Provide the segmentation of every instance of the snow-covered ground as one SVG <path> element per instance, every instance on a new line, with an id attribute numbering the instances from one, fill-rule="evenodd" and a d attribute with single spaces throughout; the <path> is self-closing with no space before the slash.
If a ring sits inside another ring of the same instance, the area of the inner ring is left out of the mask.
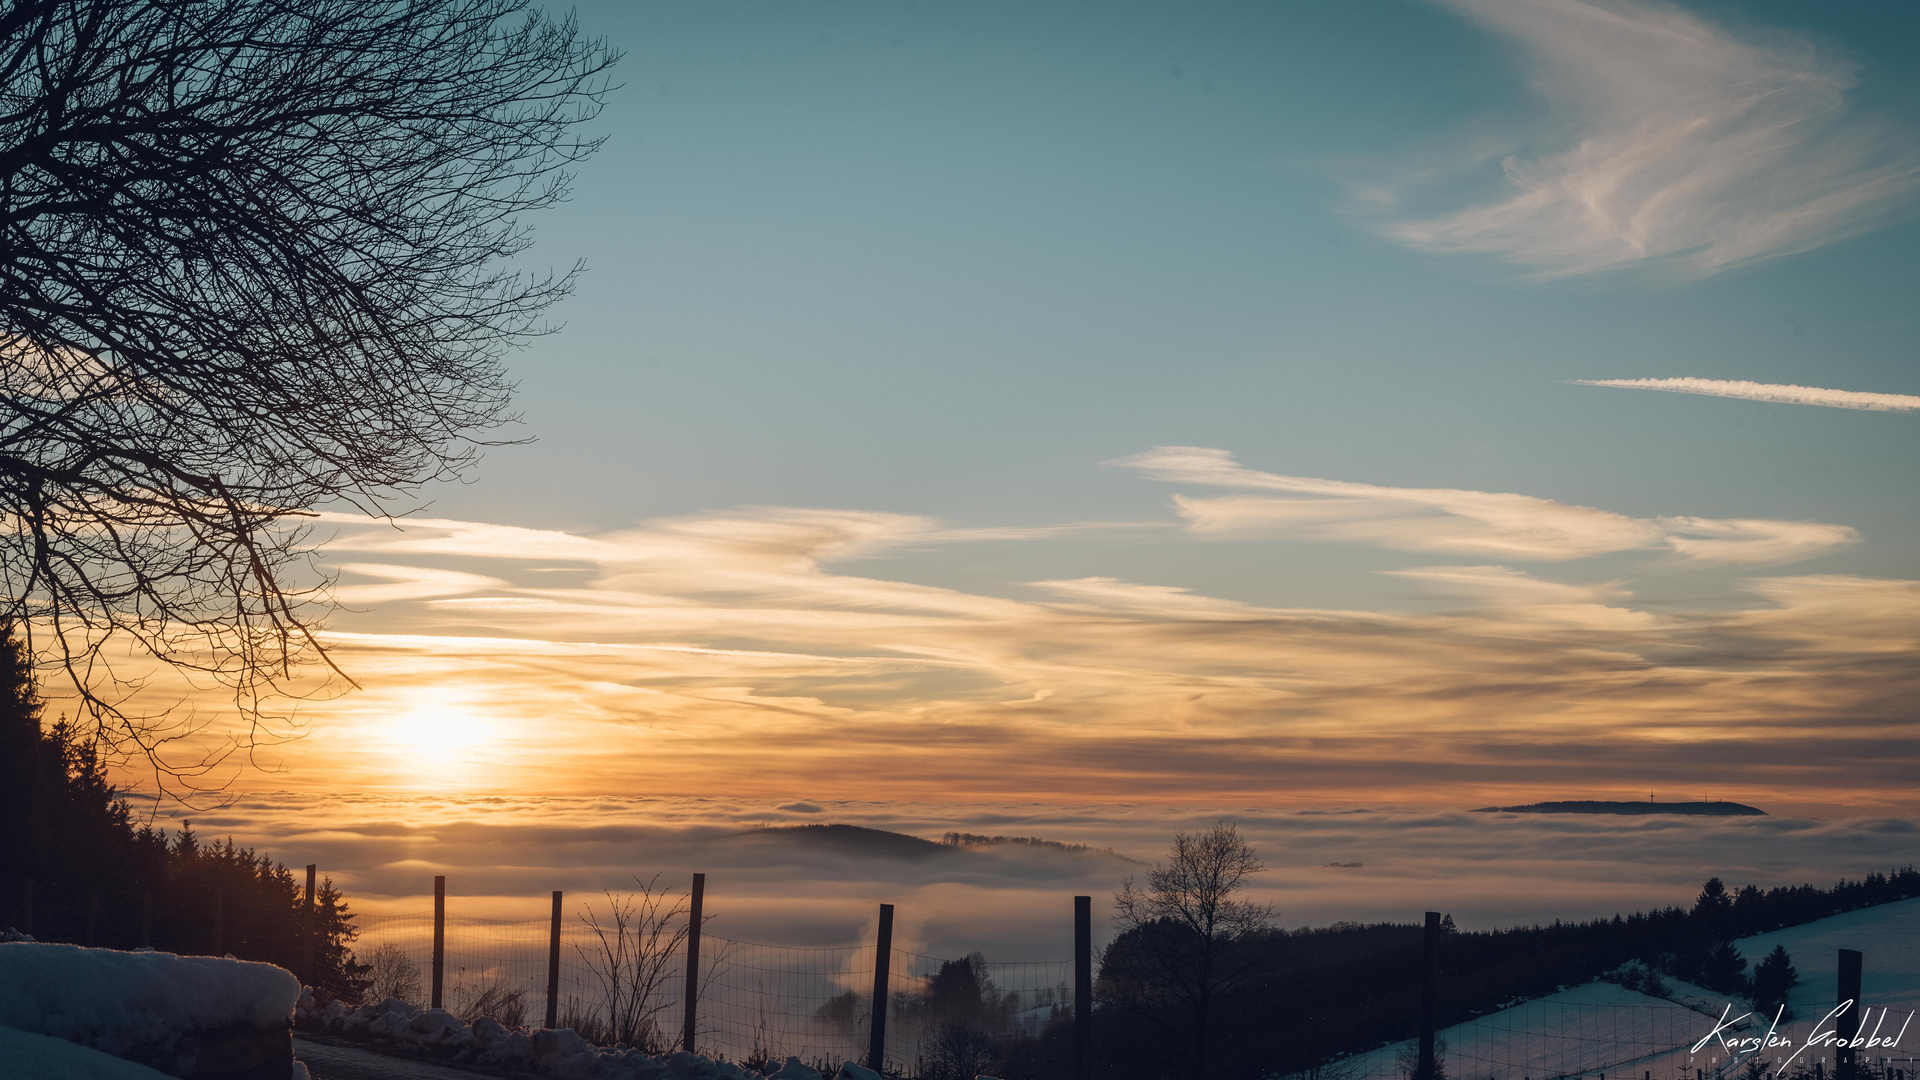
<path id="1" fill-rule="evenodd" d="M 1677 1001 L 1651 997 L 1605 982 L 1593 982 L 1497 1011 L 1439 1032 L 1448 1076 L 1454 1080 L 1541 1080 L 1557 1077 L 1599 1077 L 1603 1072 L 1627 1079 L 1649 1072 L 1663 1080 L 1711 1066 L 1706 1060 L 1691 1061 L 1684 1050 L 1713 1027 L 1709 1015 L 1687 1003 L 1705 1004 L 1698 989 L 1675 983 Z M 1408 1040 L 1331 1064 L 1324 1073 L 1337 1080 L 1402 1077 L 1415 1046 Z"/>
<path id="2" fill-rule="evenodd" d="M 1735 1052 L 1740 1038 L 1766 1038 L 1771 1017 L 1751 1018 L 1726 1029 L 1727 1045 L 1716 1039 L 1694 1050 L 1721 1022 L 1750 1012 L 1748 1003 L 1667 978 L 1672 1000 L 1651 997 L 1602 981 L 1579 986 L 1441 1030 L 1448 1075 L 1455 1080 L 1597 1080 L 1607 1074 L 1622 1080 L 1660 1080 L 1728 1072 L 1746 1061 Z M 1751 966 L 1779 944 L 1785 946 L 1801 979 L 1788 1000 L 1796 1018 L 1773 1033 L 1792 1045 L 1760 1051 L 1760 1059 L 1776 1066 L 1799 1050 L 1795 1063 L 1823 1062 L 1831 1070 L 1832 1048 L 1807 1043 L 1834 1026 L 1827 1016 L 1837 1003 L 1837 952 L 1844 948 L 1863 952 L 1862 1004 L 1871 1011 L 1862 1028 L 1869 1035 L 1878 1022 L 1882 1038 L 1896 1038 L 1912 1013 L 1920 1012 L 1920 898 L 1851 912 L 1734 942 Z M 1330 1080 L 1401 1078 L 1414 1044 L 1406 1041 L 1340 1061 L 1324 1070 Z M 1920 1021 L 1914 1022 L 1896 1046 L 1862 1049 L 1862 1057 L 1914 1072 L 1920 1057 Z"/>
<path id="3" fill-rule="evenodd" d="M 0 1080 L 156 1080 L 173 1080 L 167 1074 L 62 1039 L 0 1026 Z"/>
<path id="4" fill-rule="evenodd" d="M 136 1062 L 173 1075 L 189 1075 L 211 1056 L 235 1068 L 266 1063 L 279 1056 L 296 1075 L 289 1042 L 290 1020 L 301 989 L 292 975 L 277 966 L 211 957 L 185 957 L 148 950 L 131 952 L 56 944 L 0 942 L 0 1028 L 26 1051 L 51 1053 L 59 1050 L 28 1036 L 43 1036 L 114 1059 Z M 77 1067 L 29 1074 L 48 1077 L 122 1076 Z"/>
<path id="5" fill-rule="evenodd" d="M 1838 1004 L 1838 950 L 1850 949 L 1862 952 L 1862 1035 L 1896 1040 L 1895 1045 L 1861 1049 L 1862 1060 L 1884 1061 L 1911 1076 L 1920 1058 L 1920 1019 L 1909 1022 L 1920 1009 L 1920 899 L 1910 899 L 1838 915 L 1734 942 L 1751 967 L 1779 944 L 1786 949 L 1800 978 L 1787 1000 L 1795 1019 L 1780 1028 L 1793 1047 L 1763 1052 L 1762 1058 L 1783 1059 L 1804 1047 L 1811 1036 L 1834 1029 L 1828 1017 Z M 1806 1048 L 1796 1061 L 1825 1060 L 1831 1067 L 1832 1049 Z"/>
<path id="6" fill-rule="evenodd" d="M 1890 1008 L 1896 1015 L 1920 1008 L 1920 900 L 1916 898 L 1845 913 L 1811 923 L 1738 940 L 1733 943 L 1752 966 L 1779 944 L 1787 949 L 1800 978 L 1789 996 L 1789 1007 L 1802 1018 L 1822 1016 L 1837 1003 L 1837 950 L 1850 949 L 1862 952 L 1862 999 L 1865 1006 Z M 1920 1021 L 1909 1034 L 1910 1044 L 1920 1047 Z"/>

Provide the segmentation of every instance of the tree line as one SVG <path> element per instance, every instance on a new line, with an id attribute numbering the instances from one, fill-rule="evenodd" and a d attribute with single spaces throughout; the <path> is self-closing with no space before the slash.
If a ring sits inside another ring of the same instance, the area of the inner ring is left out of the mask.
<path id="1" fill-rule="evenodd" d="M 302 972 L 307 962 L 305 882 L 271 856 L 232 841 L 204 842 L 187 822 L 174 833 L 135 821 L 130 806 L 108 779 L 91 731 L 61 718 L 47 725 L 26 648 L 10 626 L 0 625 L 0 899 L 0 910 L 13 912 L 6 924 L 23 929 L 30 913 L 34 938 L 128 949 L 143 945 L 181 954 L 226 954 Z M 316 884 L 310 983 L 355 1001 L 367 987 L 367 967 L 354 958 L 355 918 L 345 897 L 329 878 Z"/>
<path id="2" fill-rule="evenodd" d="M 1413 923 L 1340 924 L 1291 930 L 1272 925 L 1272 910 L 1234 896 L 1259 864 L 1250 845 L 1224 823 L 1205 834 L 1177 838 L 1168 863 L 1156 868 L 1144 893 L 1128 887 L 1118 895 L 1120 932 L 1102 956 L 1096 986 L 1095 1031 L 1101 1069 L 1114 1078 L 1162 1076 L 1253 1077 L 1308 1071 L 1332 1059 L 1416 1036 L 1425 928 Z M 1665 994 L 1664 975 L 1747 1000 L 1768 1013 L 1783 1003 L 1798 974 L 1783 947 L 1750 965 L 1732 945 L 1733 940 L 1858 909 L 1920 896 L 1920 874 L 1911 866 L 1833 885 L 1730 889 L 1717 877 L 1706 882 L 1694 903 L 1596 919 L 1482 931 L 1460 931 L 1448 915 L 1441 924 L 1439 1026 L 1458 1024 L 1510 1004 L 1604 977 L 1656 996 Z"/>

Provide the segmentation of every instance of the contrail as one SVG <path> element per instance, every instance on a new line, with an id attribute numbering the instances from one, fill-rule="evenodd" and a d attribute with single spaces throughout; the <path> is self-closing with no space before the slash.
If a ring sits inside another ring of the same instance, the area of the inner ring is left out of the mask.
<path id="1" fill-rule="evenodd" d="M 1788 384 L 1770 384 L 1739 380 L 1718 380 L 1689 377 L 1659 379 L 1651 378 L 1594 380 L 1571 380 L 1574 384 L 1605 387 L 1653 390 L 1792 404 L 1801 404 L 1871 411 L 1892 412 L 1920 411 L 1920 396 L 1839 390 Z"/>

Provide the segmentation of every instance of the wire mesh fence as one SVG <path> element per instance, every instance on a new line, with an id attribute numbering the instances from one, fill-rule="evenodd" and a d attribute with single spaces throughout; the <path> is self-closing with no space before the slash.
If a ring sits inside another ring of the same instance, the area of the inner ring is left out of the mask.
<path id="1" fill-rule="evenodd" d="M 1510 1005 L 1445 1030 L 1440 1051 L 1447 1080 L 1722 1080 L 1751 1070 L 1755 1059 L 1701 1043 L 1716 1017 L 1678 1001 L 1603 1002 L 1554 996 Z M 781 1062 L 790 1055 L 817 1066 L 867 1060 L 873 1034 L 876 944 L 811 947 L 752 942 L 708 933 L 701 935 L 694 1045 L 701 1052 L 741 1062 Z M 912 1077 L 970 1075 L 965 1063 L 1007 1063 L 1071 1021 L 1076 994 L 1071 960 L 995 962 L 979 954 L 949 957 L 889 949 L 883 1063 L 890 1074 Z M 190 891 L 113 900 L 42 885 L 27 908 L 39 939 L 122 948 L 148 944 L 167 952 L 234 955 L 296 967 L 303 959 L 301 899 L 265 904 Z M 668 907 L 658 924 L 681 928 L 671 935 L 635 939 L 610 953 L 606 929 L 574 913 L 560 922 L 554 1022 L 603 1045 L 619 1041 L 657 1053 L 680 1048 L 687 991 L 685 910 Z M 469 1020 L 488 1015 L 510 1027 L 536 1028 L 547 1023 L 552 918 L 485 919 L 448 912 L 443 921 L 442 1005 Z M 432 910 L 354 915 L 353 956 L 367 967 L 369 1001 L 389 996 L 428 1003 L 436 926 Z M 1401 1043 L 1321 1064 L 1295 1080 L 1406 1080 L 1415 1071 L 1410 1044 Z M 1920 1080 L 1911 1058 L 1886 1058 L 1862 1076 Z"/>
<path id="2" fill-rule="evenodd" d="M 193 955 L 240 955 L 290 964 L 302 947 L 300 902 L 264 903 L 211 888 L 185 888 L 164 894 L 133 890 L 121 895 L 107 895 L 37 882 L 26 897 L 16 902 L 7 926 L 24 927 L 39 940 L 124 949 L 148 946 L 164 951 Z"/>
<path id="3" fill-rule="evenodd" d="M 1440 1074 L 1448 1080 L 1671 1080 L 1712 1080 L 1730 1077 L 1776 1080 L 1786 1077 L 1826 1080 L 1833 1074 L 1832 1051 L 1794 1053 L 1799 1044 L 1790 1039 L 1784 1048 L 1741 1052 L 1709 1036 L 1722 1018 L 1671 1000 L 1627 1004 L 1545 999 L 1517 1003 L 1443 1031 L 1436 1046 Z M 1296 1080 L 1410 1080 L 1417 1072 L 1415 1043 L 1408 1041 L 1338 1060 L 1296 1076 Z M 1915 1059 L 1905 1056 L 1862 1058 L 1859 1080 L 1916 1080 Z M 1743 1023 L 1728 1038 L 1734 1040 L 1757 1034 Z"/>
<path id="4" fill-rule="evenodd" d="M 702 936 L 695 1046 L 735 1060 L 865 1061 L 871 1043 L 875 946 L 797 947 L 746 941 L 709 934 Z M 983 1042 L 998 1052 L 1022 1036 L 1033 1037 L 1072 1011 L 1071 961 L 991 962 L 979 957 L 946 958 L 890 949 L 885 1050 L 889 1066 L 911 1074 L 933 1057 L 967 1052 L 966 1041 Z M 461 1015 L 478 1015 L 483 1005 L 506 1024 L 542 1020 L 548 991 L 550 920 L 503 921 L 450 916 L 445 917 L 444 1006 Z M 616 987 L 600 940 L 588 926 L 574 920 L 562 923 L 556 999 L 559 1025 L 600 1034 L 612 1031 L 623 1011 L 640 1017 L 630 1042 L 660 1051 L 679 1045 L 686 988 L 685 945 L 676 942 L 659 965 L 661 977 L 632 1001 L 633 986 Z M 375 994 L 418 995 L 429 975 L 432 951 L 432 915 L 423 913 L 361 916 L 357 953 L 374 966 Z"/>

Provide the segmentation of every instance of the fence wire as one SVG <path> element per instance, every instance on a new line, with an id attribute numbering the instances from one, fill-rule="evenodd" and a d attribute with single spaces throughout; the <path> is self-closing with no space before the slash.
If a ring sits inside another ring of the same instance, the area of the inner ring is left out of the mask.
<path id="1" fill-rule="evenodd" d="M 707 935 L 701 938 L 695 1041 L 699 1051 L 744 1063 L 778 1063 L 792 1055 L 827 1072 L 845 1060 L 866 1061 L 871 1040 L 876 948 L 871 944 L 800 948 Z M 1548 998 L 1512 1005 L 1445 1030 L 1440 1050 L 1447 1080 L 1731 1080 L 1752 1062 L 1712 1046 L 1692 1051 L 1716 1018 L 1677 1002 L 1611 1003 Z M 885 1041 L 886 1070 L 902 1076 L 960 1075 L 962 1062 L 1011 1061 L 1018 1049 L 1072 1018 L 1071 961 L 995 962 L 978 954 L 950 959 L 896 948 L 890 951 Z M 188 893 L 115 903 L 43 884 L 21 910 L 40 939 L 128 949 L 142 943 L 184 954 L 225 953 L 292 964 L 301 956 L 300 920 L 285 906 Z M 654 951 L 650 977 L 610 986 L 602 939 L 580 919 L 562 922 L 555 1021 L 603 1044 L 619 1039 L 657 1053 L 680 1048 L 685 997 L 686 955 L 683 942 Z M 533 1028 L 546 1023 L 550 919 L 502 920 L 446 915 L 442 1005 L 469 1020 L 488 1015 L 510 1026 Z M 396 996 L 421 1005 L 429 1000 L 435 919 L 425 911 L 355 915 L 352 951 L 374 981 L 369 997 Z M 1407 1080 L 1413 1070 L 1410 1042 L 1325 1063 L 1292 1080 Z M 1914 1059 L 1863 1057 L 1863 1077 L 1920 1080 Z M 1780 1080 L 1772 1060 L 1762 1054 L 1760 1077 Z"/>
<path id="2" fill-rule="evenodd" d="M 1759 1080 L 1778 1080 L 1786 1074 L 1824 1080 L 1832 1074 L 1830 1057 L 1804 1056 L 1788 1069 L 1783 1060 L 1795 1050 L 1739 1055 L 1713 1041 L 1699 1047 L 1720 1018 L 1673 1001 L 1660 1000 L 1633 1004 L 1569 1001 L 1547 998 L 1516 1004 L 1444 1030 L 1437 1041 L 1436 1056 L 1446 1080 L 1672 1080 L 1714 1080 L 1752 1074 Z M 1408 1041 L 1325 1064 L 1292 1080 L 1410 1080 L 1416 1070 L 1414 1043 Z M 1912 1059 L 1861 1055 L 1861 1080 L 1917 1080 Z M 1753 1035 L 1744 1025 L 1734 1032 L 1739 1036 Z"/>
<path id="3" fill-rule="evenodd" d="M 866 1059 L 871 1041 L 875 948 L 871 945 L 795 947 L 703 934 L 696 1014 L 696 1046 L 737 1061 L 781 1061 L 790 1056 L 821 1064 Z M 966 1053 L 969 1043 L 985 1043 L 999 1052 L 1021 1037 L 1034 1037 L 1072 1012 L 1071 961 L 991 962 L 977 955 L 952 959 L 896 949 L 890 951 L 885 1050 L 889 1067 L 913 1075 L 938 1056 Z M 457 1013 L 474 1016 L 482 1003 L 505 1024 L 538 1024 L 544 1020 L 551 925 L 548 920 L 505 921 L 449 916 L 445 918 L 444 1006 Z M 658 1050 L 676 1048 L 681 1042 L 686 973 L 685 946 L 677 944 L 658 966 L 661 973 L 640 1001 L 623 1005 L 607 985 L 607 964 L 593 931 L 575 921 L 562 924 L 557 1004 L 558 1023 L 604 1037 L 621 1008 L 642 1018 L 635 1044 Z M 356 954 L 374 965 L 375 991 L 424 1001 L 432 954 L 432 915 L 423 913 L 360 915 Z"/>

